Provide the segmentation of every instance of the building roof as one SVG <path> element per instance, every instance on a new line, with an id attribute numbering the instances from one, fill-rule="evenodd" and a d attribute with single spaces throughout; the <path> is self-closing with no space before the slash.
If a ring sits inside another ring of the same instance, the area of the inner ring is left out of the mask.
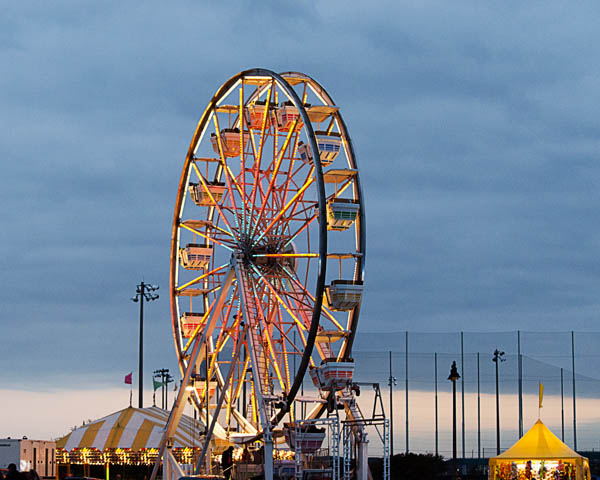
<path id="1" fill-rule="evenodd" d="M 513 446 L 499 456 L 494 457 L 490 460 L 545 459 L 561 459 L 584 458 L 565 444 L 544 425 L 542 421 L 538 419 L 538 421 Z"/>
<path id="2" fill-rule="evenodd" d="M 139 408 L 129 407 L 111 414 L 80 427 L 58 440 L 56 446 L 69 451 L 75 448 L 95 448 L 101 451 L 106 449 L 127 448 L 137 451 L 146 448 L 158 448 L 164 428 L 170 412 L 154 406 L 147 408 Z M 187 416 L 183 415 L 174 437 L 174 447 L 201 447 L 199 433 L 203 428 L 200 422 Z"/>

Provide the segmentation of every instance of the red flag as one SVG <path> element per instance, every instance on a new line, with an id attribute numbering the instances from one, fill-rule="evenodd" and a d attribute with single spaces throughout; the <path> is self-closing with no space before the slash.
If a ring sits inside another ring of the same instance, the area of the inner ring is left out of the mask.
<path id="1" fill-rule="evenodd" d="M 125 376 L 124 383 L 127 384 L 131 385 L 132 383 L 132 372 L 131 372 Z"/>

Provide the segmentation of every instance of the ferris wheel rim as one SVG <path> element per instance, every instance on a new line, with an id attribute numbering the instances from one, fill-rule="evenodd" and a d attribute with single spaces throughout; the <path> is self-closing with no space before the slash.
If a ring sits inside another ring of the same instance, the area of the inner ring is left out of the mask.
<path id="1" fill-rule="evenodd" d="M 189 179 L 191 163 L 194 161 L 195 149 L 203 140 L 203 135 L 209 131 L 208 124 L 220 101 L 229 95 L 245 77 L 268 77 L 284 91 L 297 109 L 305 128 L 307 139 L 313 152 L 319 151 L 313 126 L 303 101 L 285 77 L 301 77 L 308 84 L 318 87 L 320 94 L 312 90 L 325 104 L 335 106 L 335 102 L 323 87 L 310 76 L 297 72 L 284 72 L 279 74 L 267 69 L 257 68 L 242 71 L 231 77 L 221 85 L 207 105 L 196 127 L 186 157 L 177 193 L 171 241 L 170 301 L 173 336 L 180 368 L 182 372 L 186 366 L 185 350 L 182 346 L 180 336 L 179 301 L 175 291 L 178 279 L 177 249 L 180 245 L 180 229 L 186 197 L 186 185 Z M 285 408 L 280 408 L 270 419 L 272 428 L 279 423 L 289 410 L 290 406 L 297 394 L 315 349 L 324 347 L 320 339 L 318 347 L 316 339 L 322 317 L 323 308 L 327 314 L 328 304 L 323 305 L 328 255 L 327 246 L 328 234 L 327 221 L 320 221 L 319 226 L 319 261 L 313 311 L 305 350 L 302 356 L 301 366 L 296 372 L 292 386 L 288 392 Z M 353 198 L 360 205 L 354 229 L 356 245 L 354 279 L 364 281 L 366 242 L 365 206 L 354 147 L 345 122 L 340 112 L 336 110 L 335 116 L 338 128 L 343 138 L 343 144 L 350 167 L 356 169 L 356 176 L 352 182 Z M 338 361 L 349 359 L 357 330 L 360 307 L 360 303 L 348 312 L 347 326 L 343 329 L 347 334 L 342 343 L 343 347 L 339 350 Z M 323 166 L 319 154 L 314 157 L 319 217 L 325 219 L 327 214 Z M 259 424 L 257 435 L 246 441 L 253 441 L 262 437 L 262 429 Z M 240 113 L 249 103 L 251 98 L 240 102 Z M 192 395 L 194 401 L 198 407 L 197 396 Z M 317 415 L 321 414 L 325 407 L 318 409 Z"/>
<path id="2" fill-rule="evenodd" d="M 190 165 L 194 156 L 194 148 L 200 141 L 206 130 L 211 114 L 218 105 L 220 100 L 227 96 L 228 92 L 236 86 L 239 81 L 246 77 L 269 77 L 276 81 L 281 89 L 285 91 L 298 110 L 303 122 L 312 151 L 319 151 L 312 125 L 302 102 L 292 87 L 285 79 L 278 74 L 270 70 L 257 68 L 243 71 L 229 78 L 217 91 L 209 102 L 198 123 L 188 149 L 177 193 L 171 239 L 170 284 L 171 291 L 170 300 L 172 329 L 175 346 L 181 371 L 187 366 L 178 337 L 179 321 L 177 309 L 177 296 L 173 293 L 176 287 L 177 257 L 176 253 L 179 245 L 179 230 L 185 196 L 185 188 L 189 175 Z M 327 233 L 326 222 L 320 222 L 318 227 L 319 233 L 319 262 L 314 305 L 306 346 L 292 385 L 287 395 L 285 407 L 280 409 L 271 419 L 271 424 L 275 425 L 280 422 L 287 412 L 301 385 L 311 358 L 320 321 L 327 265 Z M 322 166 L 320 158 L 316 155 L 315 172 L 319 213 L 320 218 L 326 218 L 326 205 Z M 261 432 L 256 438 L 261 437 Z"/>

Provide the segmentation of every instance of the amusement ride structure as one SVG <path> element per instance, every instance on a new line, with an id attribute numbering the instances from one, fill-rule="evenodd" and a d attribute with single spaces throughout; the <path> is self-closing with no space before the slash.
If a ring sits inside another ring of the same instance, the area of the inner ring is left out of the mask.
<path id="1" fill-rule="evenodd" d="M 221 86 L 208 105 L 197 126 L 185 160 L 177 193 L 171 243 L 170 302 L 175 346 L 183 379 L 165 431 L 151 480 L 155 478 L 162 459 L 164 479 L 183 473 L 168 450 L 185 405 L 191 402 L 204 429 L 202 450 L 196 465 L 196 473 L 211 471 L 211 449 L 228 445 L 261 445 L 265 479 L 273 478 L 273 449 L 286 444 L 295 454 L 293 477 L 302 478 L 303 458 L 315 452 L 327 434 L 333 462 L 331 478 L 337 478 L 340 429 L 339 411 L 345 411 L 344 438 L 355 446 L 344 448 L 344 477 L 368 478 L 365 421 L 355 401 L 359 386 L 352 381 L 354 366 L 351 351 L 357 327 L 363 291 L 365 256 L 365 215 L 359 173 L 350 137 L 338 107 L 320 84 L 304 74 L 293 72 L 279 73 L 255 68 L 235 75 Z M 311 395 L 302 395 L 307 371 L 312 380 Z M 385 442 L 389 436 L 386 419 L 384 431 Z"/>

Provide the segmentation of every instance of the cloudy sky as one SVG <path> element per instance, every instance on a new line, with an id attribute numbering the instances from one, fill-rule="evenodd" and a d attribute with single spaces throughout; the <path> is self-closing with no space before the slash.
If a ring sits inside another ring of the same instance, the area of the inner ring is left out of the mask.
<path id="1" fill-rule="evenodd" d="M 0 20 L 0 152 L 2 156 L 0 249 L 2 261 L 0 379 L 5 387 L 30 394 L 80 387 L 120 387 L 124 375 L 137 366 L 137 305 L 129 301 L 139 280 L 168 285 L 170 228 L 177 185 L 188 143 L 205 105 L 222 82 L 240 70 L 255 67 L 306 72 L 324 85 L 342 110 L 356 148 L 366 197 L 367 227 L 367 283 L 360 328 L 371 332 L 477 330 L 597 330 L 600 238 L 598 230 L 600 125 L 600 62 L 599 5 L 595 2 L 478 2 L 416 1 L 343 2 L 337 0 L 284 2 L 76 2 L 6 2 Z M 146 368 L 175 367 L 166 290 L 160 299 L 147 307 Z"/>

